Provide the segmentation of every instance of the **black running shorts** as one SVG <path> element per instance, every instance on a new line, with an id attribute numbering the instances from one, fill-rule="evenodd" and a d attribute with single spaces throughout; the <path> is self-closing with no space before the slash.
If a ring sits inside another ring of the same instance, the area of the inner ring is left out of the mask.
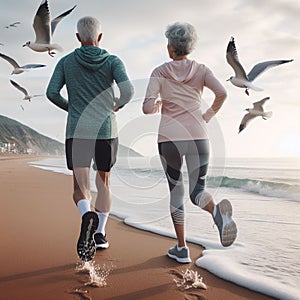
<path id="1" fill-rule="evenodd" d="M 90 167 L 93 159 L 93 169 L 98 171 L 109 172 L 115 163 L 118 149 L 118 138 L 116 138 L 105 140 L 79 139 L 77 138 L 66 139 L 65 147 L 67 166 L 69 170 L 73 170 L 73 168 Z"/>

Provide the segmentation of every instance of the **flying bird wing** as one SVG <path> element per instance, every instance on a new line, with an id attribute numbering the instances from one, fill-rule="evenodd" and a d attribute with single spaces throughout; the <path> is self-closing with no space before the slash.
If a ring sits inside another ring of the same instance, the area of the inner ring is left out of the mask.
<path id="1" fill-rule="evenodd" d="M 289 60 L 275 60 L 262 62 L 255 65 L 251 70 L 247 76 L 248 76 L 249 81 L 252 81 L 257 77 L 269 69 L 276 66 L 293 61 L 293 59 Z"/>
<path id="2" fill-rule="evenodd" d="M 256 117 L 255 115 L 248 113 L 243 117 L 243 118 L 240 124 L 239 129 L 239 133 L 244 129 L 245 129 L 247 125 L 250 121 Z"/>
<path id="3" fill-rule="evenodd" d="M 47 65 L 41 64 L 27 64 L 21 67 L 23 69 L 31 69 L 44 67 Z"/>
<path id="4" fill-rule="evenodd" d="M 30 97 L 34 98 L 35 97 L 40 97 L 45 95 L 42 94 L 35 94 Z"/>
<path id="5" fill-rule="evenodd" d="M 263 99 L 254 103 L 253 104 L 254 109 L 259 111 L 263 111 L 261 112 L 265 111 L 263 110 L 263 106 L 266 101 L 270 99 L 270 97 L 267 97 Z"/>
<path id="6" fill-rule="evenodd" d="M 27 90 L 19 85 L 19 84 L 12 80 L 10 80 L 10 81 L 12 85 L 23 93 L 26 95 L 24 96 L 28 96 L 28 94 Z"/>
<path id="7" fill-rule="evenodd" d="M 245 71 L 240 62 L 238 56 L 235 44 L 234 39 L 232 36 L 231 39 L 228 44 L 226 52 L 226 57 L 227 61 L 229 64 L 233 69 L 236 77 L 247 79 L 247 77 Z"/>
<path id="8" fill-rule="evenodd" d="M 16 68 L 20 67 L 19 65 L 15 60 L 8 56 L 4 54 L 0 53 L 0 57 L 4 59 L 10 63 L 14 68 Z"/>
<path id="9" fill-rule="evenodd" d="M 51 34 L 52 36 L 54 32 L 57 25 L 62 19 L 73 11 L 76 6 L 76 4 L 74 7 L 63 13 L 51 21 Z"/>
<path id="10" fill-rule="evenodd" d="M 36 43 L 39 43 L 44 44 L 42 43 L 49 44 L 50 42 L 50 15 L 47 0 L 43 0 L 39 7 L 37 12 L 34 18 L 33 29 L 34 27 L 36 38 Z"/>

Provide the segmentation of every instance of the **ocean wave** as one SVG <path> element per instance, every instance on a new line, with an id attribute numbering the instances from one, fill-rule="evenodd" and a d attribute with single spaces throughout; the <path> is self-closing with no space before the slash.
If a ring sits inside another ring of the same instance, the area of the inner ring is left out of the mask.
<path id="1" fill-rule="evenodd" d="M 238 189 L 264 196 L 280 198 L 296 201 L 300 201 L 300 185 L 298 184 L 299 180 L 297 179 L 285 178 L 287 179 L 273 178 L 269 177 L 271 174 L 267 173 L 264 170 L 264 174 L 268 177 L 268 180 L 249 178 L 243 178 L 224 176 L 220 176 L 208 175 L 206 183 L 207 187 L 215 188 L 220 187 Z M 139 179 L 146 180 L 147 178 L 151 181 L 157 182 L 165 178 L 163 170 L 158 168 L 144 168 L 138 167 L 130 168 L 118 167 L 115 173 L 118 177 L 128 179 L 129 177 L 134 179 L 136 183 Z M 183 168 L 184 184 L 188 184 L 188 178 L 187 171 Z"/>
<path id="2" fill-rule="evenodd" d="M 294 184 L 296 185 L 286 184 L 288 183 L 273 182 L 261 180 L 252 179 L 244 178 L 235 178 L 224 176 L 217 176 L 213 177 L 209 177 L 207 183 L 208 187 L 217 187 L 215 186 L 223 187 L 241 189 L 250 192 L 259 194 L 264 196 L 268 196 L 282 198 L 287 198 L 287 199 L 299 201 L 300 197 L 300 185 Z"/>

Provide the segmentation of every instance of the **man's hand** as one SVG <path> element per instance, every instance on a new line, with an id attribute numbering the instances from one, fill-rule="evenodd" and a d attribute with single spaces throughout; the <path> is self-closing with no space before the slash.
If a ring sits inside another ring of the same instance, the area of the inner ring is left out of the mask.
<path id="1" fill-rule="evenodd" d="M 120 99 L 116 97 L 115 96 L 114 103 L 114 112 L 118 112 L 119 111 L 119 107 L 117 105 L 117 101 Z"/>

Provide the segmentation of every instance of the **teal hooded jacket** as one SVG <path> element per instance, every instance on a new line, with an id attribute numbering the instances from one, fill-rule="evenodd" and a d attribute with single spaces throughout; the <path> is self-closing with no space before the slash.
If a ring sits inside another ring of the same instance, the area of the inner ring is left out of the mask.
<path id="1" fill-rule="evenodd" d="M 72 138 L 95 139 L 111 139 L 118 136 L 116 119 L 114 111 L 114 107 L 123 107 L 133 96 L 133 86 L 129 80 L 123 63 L 117 56 L 109 54 L 106 50 L 93 46 L 82 46 L 64 57 L 58 62 L 56 66 L 47 88 L 46 94 L 49 100 L 62 109 L 68 112 L 66 131 L 66 139 Z M 61 90 L 66 85 L 68 100 L 61 95 Z M 120 96 L 116 100 L 114 89 L 116 82 Z"/>

